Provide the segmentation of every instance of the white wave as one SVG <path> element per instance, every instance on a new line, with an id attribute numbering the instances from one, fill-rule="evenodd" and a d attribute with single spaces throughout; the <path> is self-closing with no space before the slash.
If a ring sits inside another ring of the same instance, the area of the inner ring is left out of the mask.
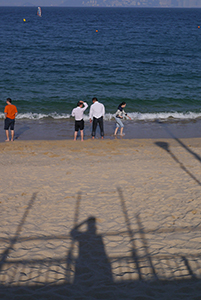
<path id="1" fill-rule="evenodd" d="M 175 120 L 195 120 L 201 118 L 201 111 L 200 113 L 190 112 L 183 113 L 177 112 L 165 112 L 153 113 L 149 113 L 131 112 L 133 113 L 128 113 L 129 116 L 132 120 L 137 121 L 154 121 L 156 120 L 167 121 L 170 119 L 177 121 Z M 116 116 L 111 114 L 110 114 L 106 114 L 105 119 L 107 120 L 111 120 Z"/>
<path id="2" fill-rule="evenodd" d="M 0 113 L 0 119 L 4 119 L 5 114 L 4 113 Z"/>
<path id="3" fill-rule="evenodd" d="M 30 113 L 24 113 L 18 114 L 16 118 L 19 119 L 24 119 L 35 120 L 39 120 L 47 118 L 51 118 L 56 120 L 59 119 L 68 119 L 70 118 L 70 114 L 59 114 L 55 112 L 53 113 L 48 114 L 34 113 L 28 112 Z"/>
<path id="4" fill-rule="evenodd" d="M 190 112 L 183 113 L 177 112 L 168 112 L 150 113 L 141 113 L 137 112 L 135 113 L 131 113 L 127 114 L 131 117 L 132 120 L 139 121 L 147 121 L 162 120 L 164 121 L 169 119 L 178 120 L 194 120 L 200 118 L 201 118 L 201 111 L 200 113 Z"/>
<path id="5" fill-rule="evenodd" d="M 171 119 L 176 121 L 177 120 L 195 120 L 201 118 L 201 112 L 196 113 L 194 112 L 184 112 L 186 113 L 178 112 L 165 112 L 153 113 L 148 113 L 132 112 L 127 114 L 131 117 L 132 121 L 154 121 L 156 120 L 167 121 Z M 15 118 L 19 119 L 38 120 L 49 118 L 51 118 L 55 120 L 68 119 L 72 118 L 70 114 L 60 114 L 55 112 L 53 113 L 48 114 L 36 113 L 29 112 L 25 113 L 19 113 L 17 117 Z M 107 113 L 104 118 L 106 121 L 114 120 L 115 115 L 110 113 Z M 87 121 L 89 120 L 89 115 L 84 115 L 84 120 Z M 0 113 L 0 119 L 4 119 L 4 113 Z"/>

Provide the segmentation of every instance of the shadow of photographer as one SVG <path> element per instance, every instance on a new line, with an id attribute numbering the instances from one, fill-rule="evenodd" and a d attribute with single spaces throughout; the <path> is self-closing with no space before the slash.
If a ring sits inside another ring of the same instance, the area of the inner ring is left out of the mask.
<path id="1" fill-rule="evenodd" d="M 78 257 L 75 262 L 75 269 L 74 280 L 73 284 L 80 286 L 84 285 L 84 286 L 89 288 L 101 286 L 102 287 L 107 286 L 113 283 L 111 266 L 109 262 L 108 258 L 106 254 L 102 236 L 97 233 L 96 217 L 90 217 L 82 222 L 72 229 L 71 235 L 74 240 L 78 242 Z M 87 230 L 81 230 L 85 225 Z"/>

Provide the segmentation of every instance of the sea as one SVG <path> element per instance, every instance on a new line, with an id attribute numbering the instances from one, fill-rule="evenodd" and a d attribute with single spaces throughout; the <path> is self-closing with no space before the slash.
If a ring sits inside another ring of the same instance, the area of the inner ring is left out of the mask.
<path id="1" fill-rule="evenodd" d="M 18 110 L 18 115 L 16 119 L 15 139 L 72 139 L 74 129 L 74 120 L 71 116 L 71 112 L 79 100 L 86 101 L 91 106 L 93 97 L 97 97 L 99 101 L 105 105 L 106 113 L 104 122 L 105 128 L 105 137 L 112 139 L 115 126 L 114 115 L 119 104 L 124 100 L 127 104 L 125 110 L 132 120 L 125 119 L 124 126 L 125 138 L 201 137 L 201 9 L 195 8 L 140 8 L 56 7 L 42 7 L 42 17 L 37 16 L 37 7 L 0 7 L 0 127 L 0 142 L 4 141 L 5 137 L 3 126 L 4 118 L 4 110 L 7 96 L 12 99 Z M 89 122 L 89 108 L 84 115 L 85 125 L 85 138 L 90 138 L 91 132 L 91 126 Z M 99 138 L 99 129 L 96 136 Z"/>

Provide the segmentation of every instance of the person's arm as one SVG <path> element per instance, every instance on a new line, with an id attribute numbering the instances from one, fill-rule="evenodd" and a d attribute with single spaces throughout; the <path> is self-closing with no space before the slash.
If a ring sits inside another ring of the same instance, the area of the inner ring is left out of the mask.
<path id="1" fill-rule="evenodd" d="M 71 113 L 72 116 L 74 117 L 75 116 L 74 109 L 73 109 Z"/>
<path id="2" fill-rule="evenodd" d="M 105 106 L 103 104 L 103 118 L 105 114 Z"/>
<path id="3" fill-rule="evenodd" d="M 124 109 L 123 112 L 127 118 L 128 117 L 131 121 L 130 115 L 129 117 L 127 113 L 125 113 Z"/>
<path id="4" fill-rule="evenodd" d="M 15 119 L 18 113 L 17 108 L 14 104 L 13 106 L 15 111 L 14 117 Z"/>
<path id="5" fill-rule="evenodd" d="M 81 232 L 78 230 L 82 225 L 86 223 L 86 220 L 77 225 L 72 229 L 70 233 L 71 235 L 74 239 L 78 239 L 80 235 L 84 234 L 83 233 L 81 230 Z"/>
<path id="6" fill-rule="evenodd" d="M 83 102 L 84 107 L 82 108 L 83 112 L 88 108 L 88 104 L 85 102 Z"/>
<path id="7" fill-rule="evenodd" d="M 7 117 L 7 111 L 6 106 L 4 112 L 5 116 L 5 120 Z"/>
<path id="8" fill-rule="evenodd" d="M 93 116 L 93 108 L 91 104 L 89 115 L 90 123 L 92 122 Z"/>

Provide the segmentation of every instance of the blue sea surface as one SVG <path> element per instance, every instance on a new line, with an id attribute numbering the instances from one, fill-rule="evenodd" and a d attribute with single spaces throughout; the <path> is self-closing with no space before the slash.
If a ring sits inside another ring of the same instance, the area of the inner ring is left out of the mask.
<path id="1" fill-rule="evenodd" d="M 201 9 L 119 8 L 90 8 L 42 7 L 42 17 L 37 17 L 37 7 L 0 7 L 0 90 L 1 96 L 0 101 L 1 111 L 0 116 L 2 120 L 6 97 L 11 97 L 19 112 L 18 119 L 68 119 L 78 100 L 83 100 L 91 104 L 91 98 L 95 96 L 106 106 L 106 120 L 111 120 L 120 102 L 126 101 L 127 105 L 126 110 L 134 121 L 148 121 L 163 120 L 172 122 L 180 120 L 195 121 L 201 119 L 201 29 L 197 27 L 201 24 Z M 85 119 L 89 118 L 87 109 Z"/>

